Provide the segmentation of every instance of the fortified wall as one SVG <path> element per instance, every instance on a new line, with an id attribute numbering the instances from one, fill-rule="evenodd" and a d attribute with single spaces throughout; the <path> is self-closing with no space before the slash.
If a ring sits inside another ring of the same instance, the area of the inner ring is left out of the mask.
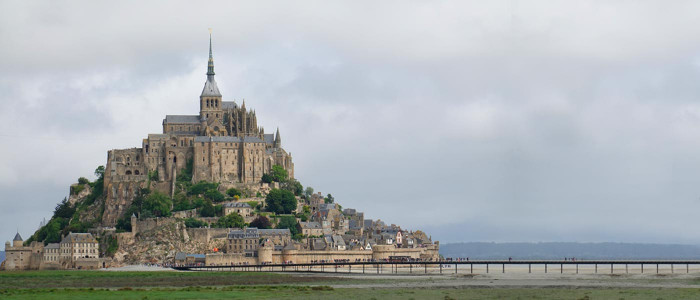
<path id="1" fill-rule="evenodd" d="M 372 260 L 386 260 L 393 256 L 402 256 L 409 257 L 413 259 L 430 260 L 435 260 L 439 259 L 438 246 L 431 246 L 423 248 L 397 248 L 392 245 L 375 245 L 372 250 L 352 250 L 340 251 L 334 250 L 326 251 L 300 250 L 286 249 L 279 251 L 275 251 L 268 247 L 261 247 L 258 251 L 258 257 L 247 257 L 242 254 L 207 254 L 205 260 L 206 265 L 215 266 L 235 265 L 244 264 L 261 264 L 266 263 L 281 264 L 286 262 L 299 263 L 309 263 L 323 261 L 346 260 L 350 261 L 363 260 L 367 261 Z"/>

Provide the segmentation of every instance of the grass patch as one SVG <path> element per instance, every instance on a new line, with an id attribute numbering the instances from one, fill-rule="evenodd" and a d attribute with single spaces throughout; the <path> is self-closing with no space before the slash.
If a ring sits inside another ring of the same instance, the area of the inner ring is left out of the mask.
<path id="1" fill-rule="evenodd" d="M 116 272 L 96 271 L 61 270 L 53 271 L 0 272 L 0 289 L 37 288 L 93 288 L 158 287 L 212 286 L 233 285 L 250 285 L 299 284 L 319 283 L 317 284 L 329 284 L 342 281 L 340 279 L 324 276 L 296 276 L 292 274 L 287 274 L 244 272 L 177 272 L 173 271 L 151 272 Z"/>
<path id="2" fill-rule="evenodd" d="M 496 288 L 442 289 L 438 288 L 428 289 L 405 288 L 345 289 L 336 289 L 325 286 L 242 286 L 208 287 L 193 286 L 184 288 L 154 288 L 150 289 L 122 288 L 114 290 L 81 288 L 73 289 L 0 289 L 0 295 L 4 299 L 23 299 L 30 298 L 53 299 L 84 299 L 88 298 L 109 299 L 212 299 L 231 298 L 235 299 L 252 298 L 299 299 L 442 299 L 643 299 L 695 299 L 700 291 L 696 289 L 596 289 L 576 288 L 572 289 L 564 288 Z"/>

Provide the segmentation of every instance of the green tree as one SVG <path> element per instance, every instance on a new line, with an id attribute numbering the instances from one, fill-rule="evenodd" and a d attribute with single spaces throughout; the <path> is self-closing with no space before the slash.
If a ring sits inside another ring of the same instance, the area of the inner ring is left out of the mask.
<path id="1" fill-rule="evenodd" d="M 152 181 L 158 181 L 159 179 L 159 174 L 158 170 L 155 170 L 148 172 L 148 179 Z"/>
<path id="2" fill-rule="evenodd" d="M 274 179 L 272 175 L 265 173 L 264 173 L 261 178 L 261 181 L 264 183 L 270 183 L 274 181 Z"/>
<path id="3" fill-rule="evenodd" d="M 330 193 L 327 195 L 328 196 L 324 198 L 324 202 L 328 204 L 333 203 L 334 203 L 334 198 Z"/>
<path id="4" fill-rule="evenodd" d="M 272 189 L 268 194 L 265 201 L 267 207 L 269 211 L 274 212 L 278 214 L 288 214 L 295 210 L 297 206 L 297 201 L 293 194 L 290 191 L 278 189 Z"/>
<path id="5" fill-rule="evenodd" d="M 314 189 L 311 187 L 306 187 L 306 189 L 304 191 L 304 195 L 307 200 L 311 198 L 311 197 L 314 193 Z"/>
<path id="6" fill-rule="evenodd" d="M 291 192 L 295 194 L 294 195 L 298 196 L 302 195 L 303 191 L 303 187 L 301 183 L 298 180 L 294 179 L 289 179 L 282 184 L 282 188 Z"/>
<path id="7" fill-rule="evenodd" d="M 268 229 L 272 228 L 272 225 L 270 221 L 267 217 L 261 215 L 257 217 L 250 223 L 250 227 L 255 227 L 261 229 Z"/>
<path id="8" fill-rule="evenodd" d="M 55 218 L 64 218 L 68 219 L 72 218 L 74 213 L 75 213 L 75 208 L 68 202 L 67 198 L 64 198 L 55 208 L 53 216 Z"/>
<path id="9" fill-rule="evenodd" d="M 204 194 L 205 198 L 207 198 L 211 200 L 215 203 L 221 202 L 225 200 L 225 196 L 220 192 L 216 189 L 208 189 Z"/>
<path id="10" fill-rule="evenodd" d="M 185 168 L 181 169 L 179 173 L 177 175 L 176 181 L 181 182 L 191 182 L 192 180 L 193 166 L 193 159 L 191 158 L 189 159 L 188 159 L 186 163 Z"/>
<path id="11" fill-rule="evenodd" d="M 200 215 L 203 217 L 213 217 L 216 215 L 216 211 L 211 201 L 209 200 L 205 200 L 203 205 L 200 210 Z"/>
<path id="12" fill-rule="evenodd" d="M 282 216 L 279 222 L 276 227 L 278 229 L 289 229 L 292 236 L 294 236 L 301 233 L 301 228 L 297 221 L 295 217 L 291 216 Z"/>
<path id="13" fill-rule="evenodd" d="M 118 219 L 115 227 L 117 230 L 124 231 L 131 231 L 132 227 L 131 223 L 131 219 L 130 216 L 128 217 L 125 216 L 119 219 Z"/>
<path id="14" fill-rule="evenodd" d="M 193 208 L 193 205 L 190 200 L 184 193 L 181 192 L 176 194 L 175 195 L 173 199 L 173 211 L 181 211 L 188 210 Z"/>
<path id="15" fill-rule="evenodd" d="M 276 182 L 284 182 L 286 181 L 288 177 L 288 173 L 282 166 L 278 165 L 273 165 L 271 171 L 271 175 Z"/>
<path id="16" fill-rule="evenodd" d="M 226 194 L 231 197 L 237 196 L 236 195 L 240 197 L 242 195 L 240 191 L 238 189 L 234 188 L 228 188 L 230 189 L 226 190 Z"/>
<path id="17" fill-rule="evenodd" d="M 172 200 L 166 195 L 157 191 L 154 191 L 145 198 L 143 202 L 142 210 L 142 214 L 148 215 L 149 214 L 156 217 L 165 217 L 170 216 L 171 212 Z"/>
<path id="18" fill-rule="evenodd" d="M 218 183 L 212 183 L 204 181 L 201 181 L 191 186 L 188 190 L 188 194 L 191 195 L 200 195 L 210 190 L 219 188 L 218 187 Z"/>
<path id="19" fill-rule="evenodd" d="M 99 179 L 103 179 L 104 177 L 105 167 L 101 165 L 99 166 L 98 166 L 94 172 L 94 175 Z"/>
<path id="20" fill-rule="evenodd" d="M 91 183 L 90 182 L 87 178 L 83 177 L 79 177 L 78 182 L 78 183 L 82 185 L 87 184 Z"/>
<path id="21" fill-rule="evenodd" d="M 233 212 L 223 217 L 219 218 L 216 223 L 213 224 L 213 227 L 220 228 L 242 228 L 245 226 L 245 222 L 242 216 L 235 212 Z"/>

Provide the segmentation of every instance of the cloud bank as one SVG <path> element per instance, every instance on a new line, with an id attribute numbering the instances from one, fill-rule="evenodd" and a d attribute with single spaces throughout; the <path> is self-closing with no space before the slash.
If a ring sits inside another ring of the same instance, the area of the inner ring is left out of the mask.
<path id="1" fill-rule="evenodd" d="M 549 1 L 361 2 L 217 2 L 206 5 L 183 2 L 46 2 L 5 1 L 0 4 L 0 153 L 0 237 L 11 238 L 17 229 L 28 237 L 68 192 L 68 185 L 105 163 L 107 149 L 136 147 L 147 134 L 160 132 L 164 114 L 195 114 L 205 78 L 209 27 L 214 28 L 214 57 L 219 85 L 225 100 L 246 101 L 269 132 L 279 125 L 284 146 L 294 156 L 297 179 L 321 192 L 332 193 L 340 203 L 405 228 L 425 229 L 440 241 L 608 241 L 698 243 L 700 233 L 687 229 L 700 226 L 695 214 L 700 208 L 700 102 L 700 20 L 696 17 L 700 4 L 692 1 L 592 1 L 581 3 Z"/>

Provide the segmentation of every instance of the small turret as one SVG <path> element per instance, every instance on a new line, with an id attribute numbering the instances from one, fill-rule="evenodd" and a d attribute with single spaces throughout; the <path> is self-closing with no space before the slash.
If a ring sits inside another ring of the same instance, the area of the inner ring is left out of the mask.
<path id="1" fill-rule="evenodd" d="M 13 247 L 22 247 L 23 245 L 23 240 L 19 233 L 17 232 L 13 240 Z"/>
<path id="2" fill-rule="evenodd" d="M 273 144 L 275 148 L 281 148 L 281 139 L 279 131 L 279 129 L 278 127 L 276 133 L 275 137 L 274 144 Z"/>

